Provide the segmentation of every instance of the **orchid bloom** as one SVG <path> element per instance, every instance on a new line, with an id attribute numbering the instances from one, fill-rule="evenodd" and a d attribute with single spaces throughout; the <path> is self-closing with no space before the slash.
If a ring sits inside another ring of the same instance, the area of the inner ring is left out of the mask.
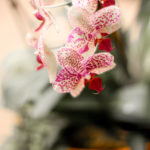
<path id="1" fill-rule="evenodd" d="M 70 48 L 77 49 L 79 53 L 84 54 L 82 55 L 86 57 L 93 54 L 95 51 L 95 42 L 99 42 L 99 48 L 106 48 L 102 50 L 105 50 L 109 52 L 112 50 L 111 43 L 110 39 L 104 39 L 104 36 L 110 34 L 114 32 L 120 28 L 120 9 L 116 6 L 115 5 L 106 7 L 94 12 L 95 9 L 91 6 L 90 8 L 90 5 L 82 7 L 78 4 L 76 7 L 76 5 L 70 8 L 68 15 L 70 23 L 72 26 L 74 28 L 69 36 L 66 46 L 66 47 Z M 92 0 L 83 0 L 86 1 L 94 1 Z M 88 10 L 91 8 L 91 11 Z"/>
<path id="2" fill-rule="evenodd" d="M 28 33 L 26 38 L 29 45 L 36 50 L 35 52 L 37 60 L 37 61 L 40 65 L 37 68 L 37 70 L 39 70 L 43 68 L 44 66 L 47 69 L 49 77 L 50 83 L 52 83 L 56 78 L 58 65 L 57 64 L 56 58 L 52 51 L 48 49 L 46 45 L 43 44 L 43 37 L 44 35 L 42 34 L 39 39 L 30 34 L 29 35 Z"/>
<path id="3" fill-rule="evenodd" d="M 95 90 L 99 93 L 103 90 L 102 86 L 102 82 L 100 78 L 95 78 L 95 75 L 98 75 L 103 73 L 114 68 L 115 67 L 114 58 L 110 53 L 104 52 L 92 55 L 86 59 L 79 53 L 75 50 L 68 48 L 64 47 L 59 50 L 57 55 L 57 59 L 59 63 L 62 68 L 58 74 L 56 79 L 53 83 L 52 85 L 54 89 L 58 92 L 63 93 L 70 93 L 73 97 L 77 97 L 81 92 L 85 86 L 85 82 L 90 81 L 89 88 Z"/>
<path id="4" fill-rule="evenodd" d="M 36 54 L 37 61 L 40 65 L 37 68 L 37 70 L 39 70 L 45 67 L 46 67 L 47 71 L 48 71 L 50 83 L 53 83 L 51 82 L 55 81 L 57 72 L 57 62 L 55 56 L 52 51 L 47 48 L 45 44 L 44 46 L 43 39 L 44 37 L 51 24 L 54 23 L 56 26 L 53 16 L 49 14 L 42 0 L 31 0 L 31 3 L 33 7 L 36 11 L 35 13 L 35 17 L 42 22 L 38 28 L 34 30 L 36 31 L 35 32 L 40 30 L 41 28 L 42 30 L 41 34 L 39 38 L 37 38 L 31 35 L 28 35 L 27 39 L 30 46 L 36 50 L 35 54 Z M 46 26 L 45 23 L 48 23 Z M 57 25 L 56 28 L 57 30 Z"/>

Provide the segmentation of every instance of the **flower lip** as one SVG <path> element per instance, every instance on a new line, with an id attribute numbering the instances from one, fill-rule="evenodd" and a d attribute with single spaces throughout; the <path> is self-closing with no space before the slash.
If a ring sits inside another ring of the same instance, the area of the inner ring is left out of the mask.
<path id="1" fill-rule="evenodd" d="M 86 74 L 85 77 L 85 79 L 90 80 L 91 79 L 91 75 L 90 74 Z"/>
<path id="2" fill-rule="evenodd" d="M 102 86 L 102 79 L 98 77 L 96 78 L 94 78 L 90 80 L 89 89 L 97 91 L 97 93 L 95 94 L 99 94 L 104 88 Z"/>
<path id="3" fill-rule="evenodd" d="M 86 87 L 89 82 L 89 89 L 97 91 L 96 95 L 97 94 L 99 94 L 104 88 L 102 86 L 102 79 L 98 77 L 94 77 L 98 74 L 94 74 L 90 73 L 92 74 L 88 74 L 85 76 L 85 80 L 84 83 Z"/>

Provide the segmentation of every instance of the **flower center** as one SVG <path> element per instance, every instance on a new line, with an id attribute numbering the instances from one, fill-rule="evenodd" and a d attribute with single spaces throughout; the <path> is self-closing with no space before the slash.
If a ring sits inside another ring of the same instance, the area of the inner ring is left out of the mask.
<path id="1" fill-rule="evenodd" d="M 99 32 L 96 36 L 96 39 L 101 39 L 102 37 L 102 36 Z"/>
<path id="2" fill-rule="evenodd" d="M 90 80 L 91 79 L 91 75 L 87 74 L 85 77 L 85 79 Z"/>

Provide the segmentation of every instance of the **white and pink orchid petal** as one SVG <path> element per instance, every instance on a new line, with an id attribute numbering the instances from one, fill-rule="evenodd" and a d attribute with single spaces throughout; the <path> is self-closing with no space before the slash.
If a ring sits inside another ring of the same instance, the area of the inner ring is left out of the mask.
<path id="1" fill-rule="evenodd" d="M 43 36 L 41 35 L 38 40 L 36 52 L 36 55 L 38 55 L 43 63 L 44 64 L 45 64 L 45 60 L 44 51 Z"/>
<path id="2" fill-rule="evenodd" d="M 76 89 L 77 85 L 80 83 L 82 76 L 76 71 L 71 67 L 67 67 L 67 68 L 62 69 L 57 76 L 56 80 L 55 81 L 52 85 L 55 91 L 59 92 L 60 93 L 67 93 L 71 92 L 71 91 Z"/>
<path id="3" fill-rule="evenodd" d="M 91 18 L 91 22 L 94 28 L 101 33 L 105 33 L 110 34 L 114 32 L 120 28 L 120 24 L 121 18 L 120 8 L 116 6 L 108 6 L 110 7 L 106 7 L 96 12 Z"/>
<path id="4" fill-rule="evenodd" d="M 50 83 L 53 83 L 55 80 L 57 75 L 58 65 L 56 59 L 56 58 L 53 52 L 45 47 L 44 50 L 44 54 L 45 60 L 44 58 L 45 66 L 48 72 L 49 78 Z"/>
<path id="5" fill-rule="evenodd" d="M 70 94 L 74 97 L 75 97 L 79 96 L 83 89 L 84 89 L 85 85 L 85 79 L 83 76 L 80 80 L 80 81 L 74 89 L 70 91 Z"/>
<path id="6" fill-rule="evenodd" d="M 94 43 L 94 39 L 93 39 L 92 35 L 82 31 L 81 29 L 77 27 L 78 28 L 73 29 L 68 38 L 67 44 L 64 46 L 75 50 L 76 50 L 81 54 L 89 53 L 89 56 L 91 53 L 91 56 L 94 52 L 95 47 Z"/>
<path id="7" fill-rule="evenodd" d="M 44 27 L 40 36 L 38 40 L 36 51 L 37 51 L 36 54 L 39 54 L 40 57 L 43 62 L 44 62 L 44 58 L 43 60 L 44 54 L 44 48 L 43 39 L 48 30 L 50 26 L 50 24 L 48 24 L 48 25 Z"/>
<path id="8" fill-rule="evenodd" d="M 94 13 L 96 11 L 98 4 L 98 0 L 72 0 L 72 2 L 74 6 L 78 6 L 86 9 L 90 12 Z"/>
<path id="9" fill-rule="evenodd" d="M 37 48 L 38 44 L 37 46 L 38 40 L 38 38 L 32 34 L 31 33 L 27 33 L 25 38 L 28 45 L 32 47 L 33 49 L 37 49 Z"/>
<path id="10" fill-rule="evenodd" d="M 91 73 L 100 74 L 101 74 L 114 68 L 115 66 L 114 60 L 114 56 L 109 53 L 99 53 L 97 54 L 96 54 L 92 56 L 90 56 L 87 60 L 84 65 L 87 71 Z"/>
<path id="11" fill-rule="evenodd" d="M 95 44 L 95 40 L 93 37 L 90 42 L 89 40 L 88 44 L 87 42 L 88 47 L 87 50 L 81 53 L 83 57 L 84 55 L 84 58 L 87 58 L 95 53 L 96 48 Z M 86 47 L 85 46 L 85 48 L 86 48 Z"/>
<path id="12" fill-rule="evenodd" d="M 56 78 L 58 66 L 57 63 L 56 58 L 52 51 L 51 50 L 47 50 L 49 49 L 45 46 L 43 44 L 42 38 L 40 38 L 38 44 L 38 48 L 39 56 L 41 59 L 48 72 L 50 83 L 54 82 Z"/>
<path id="13" fill-rule="evenodd" d="M 68 47 L 79 50 L 80 49 L 82 49 L 87 43 L 89 41 L 92 39 L 92 35 L 82 31 L 79 27 L 77 27 L 73 29 L 68 37 L 67 44 L 66 42 L 66 47 Z"/>
<path id="14" fill-rule="evenodd" d="M 43 42 L 43 38 L 44 34 L 43 36 L 41 35 L 38 41 L 37 52 L 37 53 L 39 56 L 42 62 L 46 68 L 48 72 L 50 83 L 54 82 L 56 78 L 58 66 L 55 55 L 54 55 L 52 51 L 50 50 L 45 46 L 44 46 Z"/>
<path id="15" fill-rule="evenodd" d="M 92 13 L 91 13 L 87 10 L 83 8 L 75 6 L 71 7 L 68 13 L 68 15 L 69 21 L 73 28 L 79 27 L 82 31 L 90 33 L 92 33 L 94 29 L 91 24 L 90 22 L 90 18 L 92 15 Z"/>
<path id="16" fill-rule="evenodd" d="M 62 67 L 72 67 L 78 72 L 82 70 L 83 70 L 82 64 L 81 63 L 84 59 L 84 57 L 76 51 L 72 49 L 64 47 L 65 48 L 60 48 L 62 49 L 58 50 L 57 54 L 57 58 L 59 63 Z"/>

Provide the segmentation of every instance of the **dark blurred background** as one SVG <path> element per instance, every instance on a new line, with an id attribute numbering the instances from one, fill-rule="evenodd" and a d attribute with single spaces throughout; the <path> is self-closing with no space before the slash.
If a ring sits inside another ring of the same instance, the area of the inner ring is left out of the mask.
<path id="1" fill-rule="evenodd" d="M 102 93 L 96 95 L 86 87 L 79 97 L 73 98 L 68 94 L 59 94 L 53 91 L 49 82 L 47 73 L 45 69 L 36 72 L 37 62 L 32 49 L 27 44 L 25 37 L 28 32 L 33 33 L 34 29 L 39 23 L 32 14 L 33 9 L 30 5 L 28 0 L 0 0 L 0 18 L 1 22 L 0 27 L 0 77 L 0 142 L 0 150 L 90 150 L 139 150 L 150 149 L 150 84 L 150 45 L 149 41 L 150 37 L 150 0 L 117 0 L 122 12 L 122 22 L 121 29 L 110 36 L 112 40 L 114 49 L 112 53 L 115 55 L 115 61 L 117 65 L 115 69 L 100 76 L 103 78 L 103 84 L 105 88 Z M 67 19 L 67 11 L 70 6 L 66 6 L 50 10 L 55 17 L 61 31 L 57 33 L 52 25 L 46 36 L 45 41 L 49 48 L 54 51 L 65 43 L 68 35 L 71 29 Z M 54 4 L 62 3 L 65 0 L 56 0 Z"/>

